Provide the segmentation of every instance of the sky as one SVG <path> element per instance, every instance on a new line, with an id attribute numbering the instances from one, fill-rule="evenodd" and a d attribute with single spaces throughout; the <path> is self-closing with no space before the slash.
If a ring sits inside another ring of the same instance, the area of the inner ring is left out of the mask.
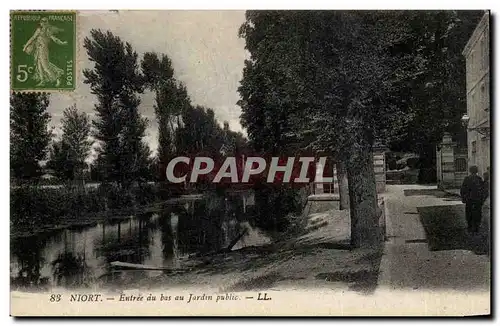
<path id="1" fill-rule="evenodd" d="M 89 86 L 83 83 L 82 69 L 93 67 L 93 63 L 89 61 L 83 46 L 84 38 L 90 36 L 90 29 L 109 30 L 131 44 L 141 59 L 144 52 L 151 51 L 165 53 L 170 57 L 177 79 L 185 83 L 193 104 L 206 106 L 213 109 L 219 122 L 228 121 L 231 129 L 235 131 L 243 131 L 239 121 L 241 110 L 236 104 L 239 98 L 237 91 L 242 75 L 244 61 L 247 57 L 244 40 L 238 37 L 238 30 L 245 19 L 245 11 L 142 11 L 80 11 L 78 16 L 77 83 L 75 92 L 52 93 L 50 105 L 48 109 L 52 117 L 51 126 L 55 127 L 54 134 L 60 135 L 60 122 L 63 110 L 75 103 L 78 110 L 89 113 L 92 117 L 96 98 L 90 92 Z M 151 149 L 155 152 L 158 146 L 157 135 L 158 126 L 154 114 L 154 95 L 149 91 L 141 95 L 140 113 L 150 121 L 145 138 Z M 95 157 L 94 151 L 89 161 Z"/>

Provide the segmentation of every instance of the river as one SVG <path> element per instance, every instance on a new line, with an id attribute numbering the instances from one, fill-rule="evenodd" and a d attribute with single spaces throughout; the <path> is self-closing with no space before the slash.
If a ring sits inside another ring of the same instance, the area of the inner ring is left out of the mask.
<path id="1" fill-rule="evenodd" d="M 91 226 L 69 228 L 11 240 L 10 266 L 11 288 L 41 289 L 57 286 L 68 287 L 94 287 L 109 279 L 113 270 L 109 263 L 116 261 L 170 268 L 182 268 L 192 254 L 207 253 L 226 248 L 246 227 L 248 231 L 231 249 L 235 250 L 247 246 L 267 244 L 271 240 L 263 231 L 251 226 L 252 201 L 242 201 L 240 197 L 213 197 L 172 204 L 165 204 L 159 212 L 136 215 L 126 220 L 98 223 Z"/>

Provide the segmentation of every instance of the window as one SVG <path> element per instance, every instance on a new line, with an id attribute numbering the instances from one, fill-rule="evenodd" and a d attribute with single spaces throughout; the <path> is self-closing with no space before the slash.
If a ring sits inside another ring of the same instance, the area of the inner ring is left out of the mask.
<path id="1" fill-rule="evenodd" d="M 477 145 L 476 141 L 472 141 L 471 146 L 471 151 L 472 153 L 476 153 L 477 149 Z"/>
<path id="2" fill-rule="evenodd" d="M 458 172 L 466 172 L 467 170 L 467 160 L 464 158 L 459 158 L 455 159 L 455 171 Z"/>
<path id="3" fill-rule="evenodd" d="M 326 193 L 334 193 L 334 184 L 332 183 L 324 183 L 323 186 L 323 192 Z"/>

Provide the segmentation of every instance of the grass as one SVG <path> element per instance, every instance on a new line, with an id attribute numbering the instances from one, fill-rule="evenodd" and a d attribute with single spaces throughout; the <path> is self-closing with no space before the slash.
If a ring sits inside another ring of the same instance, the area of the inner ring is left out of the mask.
<path id="1" fill-rule="evenodd" d="M 476 236 L 472 236 L 467 233 L 464 205 L 452 205 L 448 206 L 436 206 L 418 207 L 419 214 L 426 233 L 430 250 L 436 251 L 443 250 L 455 250 L 457 249 L 468 250 L 478 253 L 486 251 L 488 247 L 486 236 L 483 231 Z"/>
<path id="2" fill-rule="evenodd" d="M 407 196 L 434 196 L 440 198 L 457 197 L 454 195 L 452 195 L 438 189 L 405 189 L 404 191 L 404 195 Z"/>

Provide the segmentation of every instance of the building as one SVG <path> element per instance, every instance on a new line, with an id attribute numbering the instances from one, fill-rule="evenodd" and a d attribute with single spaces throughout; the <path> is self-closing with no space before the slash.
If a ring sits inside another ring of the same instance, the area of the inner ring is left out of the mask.
<path id="1" fill-rule="evenodd" d="M 486 12 L 477 26 L 464 49 L 462 53 L 466 61 L 466 81 L 467 103 L 467 114 L 462 119 L 467 128 L 468 166 L 475 165 L 478 167 L 480 176 L 485 172 L 490 165 L 490 57 L 490 29 L 489 25 L 490 17 L 490 13 Z"/>

